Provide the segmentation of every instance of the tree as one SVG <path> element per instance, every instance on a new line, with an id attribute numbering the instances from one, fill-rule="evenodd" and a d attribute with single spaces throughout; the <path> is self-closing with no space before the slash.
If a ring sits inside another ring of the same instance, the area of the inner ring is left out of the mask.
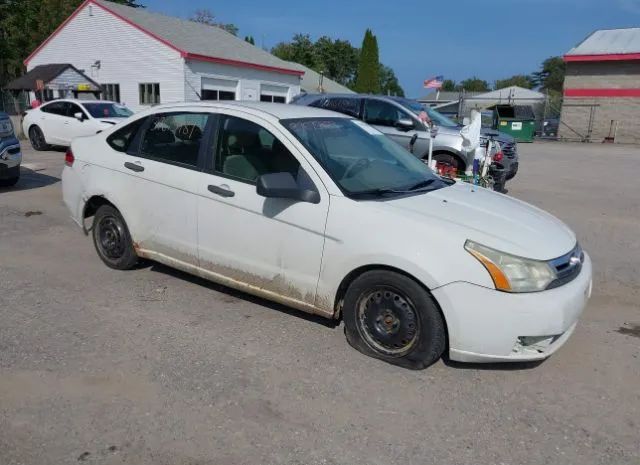
<path id="1" fill-rule="evenodd" d="M 253 37 L 254 36 L 245 36 L 244 40 L 252 45 L 255 45 L 255 41 Z"/>
<path id="2" fill-rule="evenodd" d="M 314 66 L 311 67 L 319 72 L 323 73 L 329 78 L 341 84 L 346 85 L 353 81 L 357 70 L 359 58 L 359 51 L 351 45 L 348 41 L 342 40 L 333 40 L 329 37 L 323 36 L 314 43 Z"/>
<path id="3" fill-rule="evenodd" d="M 278 44 L 273 48 L 271 53 L 281 59 L 298 63 L 311 68 L 314 68 L 316 63 L 315 58 L 315 52 L 314 45 L 310 38 L 309 34 L 299 34 L 301 33 L 295 35 L 291 43 L 283 42 Z"/>
<path id="4" fill-rule="evenodd" d="M 362 93 L 371 93 L 375 94 L 380 93 L 380 73 L 379 52 L 377 39 L 369 28 L 364 35 L 363 43 L 360 55 L 360 60 L 357 73 L 355 85 L 355 91 Z"/>
<path id="5" fill-rule="evenodd" d="M 463 89 L 469 92 L 486 92 L 490 90 L 488 82 L 479 78 L 474 76 L 474 77 L 465 80 L 461 82 L 458 86 L 459 89 Z"/>
<path id="6" fill-rule="evenodd" d="M 235 36 L 238 32 L 239 28 L 235 25 L 230 23 L 221 23 L 217 22 L 214 14 L 208 9 L 197 9 L 191 17 L 190 20 L 191 21 L 211 26 L 218 27 L 230 33 Z"/>
<path id="7" fill-rule="evenodd" d="M 380 83 L 381 87 L 380 92 L 381 94 L 404 97 L 405 95 L 404 91 L 400 85 L 398 80 L 393 70 L 393 69 L 382 64 L 381 63 L 379 69 Z"/>
<path id="8" fill-rule="evenodd" d="M 549 91 L 562 92 L 563 88 L 566 71 L 566 65 L 561 56 L 547 58 L 542 64 L 540 71 L 533 73 L 532 78 L 534 85 L 542 90 Z"/>
<path id="9" fill-rule="evenodd" d="M 535 85 L 531 76 L 525 75 L 515 75 L 511 77 L 506 79 L 496 81 L 494 86 L 496 90 L 505 88 L 513 86 L 516 86 L 528 89 L 532 89 Z"/>
<path id="10" fill-rule="evenodd" d="M 456 82 L 453 80 L 448 79 L 443 81 L 443 84 L 441 90 L 444 91 L 452 92 L 458 90 Z"/>

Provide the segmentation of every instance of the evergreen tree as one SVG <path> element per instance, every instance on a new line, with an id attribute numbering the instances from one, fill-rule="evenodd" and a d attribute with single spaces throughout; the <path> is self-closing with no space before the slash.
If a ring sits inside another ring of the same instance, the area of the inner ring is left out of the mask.
<path id="1" fill-rule="evenodd" d="M 379 52 L 377 40 L 370 29 L 367 29 L 363 41 L 355 85 L 355 90 L 360 93 L 368 93 L 377 94 L 381 92 L 380 73 Z"/>
<path id="2" fill-rule="evenodd" d="M 255 45 L 255 41 L 253 37 L 254 36 L 245 36 L 244 41 L 245 39 L 245 42 L 252 44 L 250 45 Z"/>

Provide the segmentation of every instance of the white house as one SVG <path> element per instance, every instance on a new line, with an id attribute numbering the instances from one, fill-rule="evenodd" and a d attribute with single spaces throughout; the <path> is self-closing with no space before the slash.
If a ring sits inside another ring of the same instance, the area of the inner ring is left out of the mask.
<path id="1" fill-rule="evenodd" d="M 288 102 L 301 91 L 301 79 L 305 72 L 299 66 L 282 60 L 234 36 L 219 28 L 163 15 L 102 0 L 86 0 L 25 61 L 28 71 L 40 65 L 59 63 L 70 64 L 103 87 L 103 98 L 120 101 L 136 111 L 157 103 L 203 100 L 242 100 Z"/>

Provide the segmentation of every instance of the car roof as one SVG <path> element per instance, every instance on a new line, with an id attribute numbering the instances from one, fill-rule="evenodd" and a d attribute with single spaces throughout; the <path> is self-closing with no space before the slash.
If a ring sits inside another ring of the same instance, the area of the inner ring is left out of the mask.
<path id="1" fill-rule="evenodd" d="M 78 104 L 95 103 L 118 103 L 116 102 L 105 100 L 85 100 L 77 99 L 59 98 L 61 99 L 56 99 L 45 102 L 42 104 L 44 105 L 55 102 L 69 102 Z"/>
<path id="2" fill-rule="evenodd" d="M 152 107 L 148 112 L 153 113 L 187 107 L 197 107 L 205 109 L 239 109 L 250 110 L 257 113 L 267 114 L 279 120 L 286 119 L 327 117 L 340 118 L 349 118 L 345 115 L 327 110 L 304 106 L 288 104 L 264 102 L 234 101 L 202 101 L 200 102 L 189 102 L 170 104 L 164 104 Z"/>

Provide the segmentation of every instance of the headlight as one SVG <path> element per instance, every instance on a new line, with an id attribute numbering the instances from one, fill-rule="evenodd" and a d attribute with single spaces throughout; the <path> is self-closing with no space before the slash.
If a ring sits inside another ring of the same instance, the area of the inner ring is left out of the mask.
<path id="1" fill-rule="evenodd" d="M 468 240 L 465 244 L 465 249 L 481 262 L 491 276 L 496 288 L 502 291 L 516 293 L 535 292 L 545 290 L 556 278 L 556 272 L 547 262 L 523 258 L 504 253 Z"/>

